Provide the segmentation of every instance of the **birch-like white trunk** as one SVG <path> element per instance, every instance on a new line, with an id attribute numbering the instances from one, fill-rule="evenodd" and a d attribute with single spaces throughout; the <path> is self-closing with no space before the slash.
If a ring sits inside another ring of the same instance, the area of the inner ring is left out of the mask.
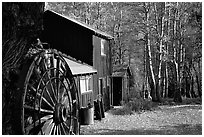
<path id="1" fill-rule="evenodd" d="M 179 66 L 180 68 L 179 64 L 181 63 L 177 63 L 180 61 L 179 57 L 179 53 L 176 53 L 180 51 L 179 46 L 181 45 L 180 41 L 178 40 L 174 40 L 173 44 L 174 52 L 174 58 L 173 60 L 175 65 L 176 81 L 176 88 L 174 94 L 174 101 L 176 102 L 180 102 L 182 101 L 181 96 L 180 87 L 179 89 L 180 85 L 179 70 Z M 176 35 L 177 31 L 176 27 L 177 29 L 177 25 L 180 25 L 176 22 L 179 20 L 179 14 L 178 3 L 177 1 L 176 10 L 177 10 L 175 14 L 174 27 L 174 38 Z M 177 46 L 178 48 L 179 50 L 177 50 Z M 178 60 L 177 58 L 178 56 Z"/>
<path id="2" fill-rule="evenodd" d="M 163 55 L 163 47 L 164 49 L 163 44 L 164 30 L 164 24 L 165 26 L 164 21 L 164 15 L 163 15 L 161 19 L 162 20 L 161 29 L 160 39 L 159 46 L 159 50 L 160 48 L 159 52 L 160 56 L 159 54 L 159 65 L 158 80 L 157 94 L 157 98 L 160 102 L 161 98 L 161 93 L 162 87 L 161 89 L 162 76 L 161 78 L 162 70 L 162 64 L 163 60 L 162 57 L 163 59 L 162 53 Z M 166 14 L 166 7 L 164 10 L 165 13 L 164 14 Z M 165 8 L 165 5 L 164 6 Z"/>
<path id="3" fill-rule="evenodd" d="M 150 16 L 148 11 L 146 15 L 147 30 L 147 44 L 148 52 L 149 60 L 150 72 L 153 83 L 154 89 L 152 89 L 152 93 L 153 91 L 152 96 L 152 98 L 149 93 L 148 97 L 155 101 L 156 99 L 156 83 L 155 76 L 153 68 L 152 56 L 151 49 L 151 45 L 149 37 L 150 31 L 149 20 Z"/>

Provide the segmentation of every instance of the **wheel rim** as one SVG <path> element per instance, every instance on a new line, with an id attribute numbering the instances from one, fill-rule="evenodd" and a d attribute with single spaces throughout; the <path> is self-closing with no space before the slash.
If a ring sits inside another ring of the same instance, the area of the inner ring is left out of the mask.
<path id="1" fill-rule="evenodd" d="M 67 64 L 61 55 L 54 51 L 50 50 L 47 50 L 36 57 L 32 63 L 29 69 L 25 80 L 24 89 L 23 101 L 22 116 L 22 129 L 24 134 L 39 134 L 54 135 L 77 134 L 79 129 L 74 127 L 79 124 L 79 117 L 78 113 L 79 109 L 79 104 L 78 93 L 76 88 L 75 83 L 68 65 Z"/>

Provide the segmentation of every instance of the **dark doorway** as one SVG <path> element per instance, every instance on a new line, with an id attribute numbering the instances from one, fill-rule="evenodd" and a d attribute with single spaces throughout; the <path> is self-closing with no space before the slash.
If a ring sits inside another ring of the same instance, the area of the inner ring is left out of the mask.
<path id="1" fill-rule="evenodd" d="M 122 100 L 122 77 L 113 77 L 113 106 L 117 106 L 122 105 L 120 103 Z"/>

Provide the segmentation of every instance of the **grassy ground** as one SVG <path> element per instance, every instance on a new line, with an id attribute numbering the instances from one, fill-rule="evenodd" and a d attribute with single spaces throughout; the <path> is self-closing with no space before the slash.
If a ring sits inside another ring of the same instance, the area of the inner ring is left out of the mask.
<path id="1" fill-rule="evenodd" d="M 151 111 L 145 111 L 135 112 L 130 115 L 114 115 L 111 111 L 106 112 L 106 117 L 101 121 L 93 121 L 96 122 L 92 125 L 82 126 L 81 131 L 82 134 L 87 135 L 143 135 L 198 135 L 202 135 L 202 111 L 201 100 L 197 99 L 190 100 L 188 99 L 179 104 L 174 103 L 170 100 L 164 104 L 160 104 Z M 118 108 L 114 110 L 121 109 L 122 108 Z"/>

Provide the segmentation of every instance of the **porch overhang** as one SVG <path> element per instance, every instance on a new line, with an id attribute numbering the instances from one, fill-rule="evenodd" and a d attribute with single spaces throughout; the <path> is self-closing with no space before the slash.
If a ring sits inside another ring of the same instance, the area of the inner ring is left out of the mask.
<path id="1" fill-rule="evenodd" d="M 78 76 L 81 75 L 79 76 L 86 75 L 92 75 L 98 72 L 97 71 L 97 70 L 92 67 L 92 66 L 78 62 L 79 61 L 75 61 L 69 58 L 65 57 L 64 58 L 65 60 L 69 66 L 71 71 L 74 76 Z"/>

